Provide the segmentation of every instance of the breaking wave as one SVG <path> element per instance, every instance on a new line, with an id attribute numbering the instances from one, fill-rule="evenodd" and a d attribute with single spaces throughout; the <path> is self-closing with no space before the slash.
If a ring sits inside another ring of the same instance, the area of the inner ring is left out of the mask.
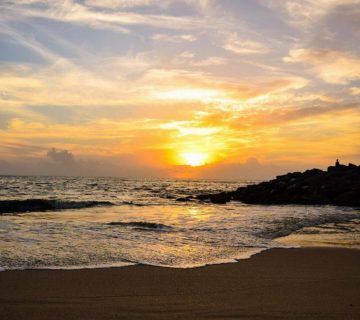
<path id="1" fill-rule="evenodd" d="M 28 199 L 24 200 L 0 200 L 0 214 L 9 213 L 39 212 L 48 211 L 52 211 L 70 209 L 76 209 L 89 208 L 99 206 L 110 206 L 115 205 L 111 202 L 107 201 L 70 201 L 60 200 L 38 199 Z"/>
<path id="2" fill-rule="evenodd" d="M 288 217 L 279 219 L 275 219 L 260 231 L 254 233 L 259 237 L 267 239 L 274 239 L 282 237 L 287 236 L 295 232 L 304 228 L 313 227 L 330 223 L 336 224 L 349 222 L 354 219 L 359 218 L 359 213 L 358 212 L 354 213 L 344 213 L 341 215 L 327 215 L 311 217 L 303 218 L 305 217 Z"/>

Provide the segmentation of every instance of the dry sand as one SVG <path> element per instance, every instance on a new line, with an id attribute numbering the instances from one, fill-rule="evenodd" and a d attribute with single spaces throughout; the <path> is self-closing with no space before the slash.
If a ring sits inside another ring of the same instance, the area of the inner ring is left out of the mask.
<path id="1" fill-rule="evenodd" d="M 360 320 L 360 250 L 328 248 L 302 248 L 300 249 L 273 249 L 254 256 L 250 259 L 231 264 L 217 265 L 194 269 L 176 269 L 141 266 L 105 269 L 61 271 L 14 271 L 0 272 L 0 319 L 8 320 L 17 319 L 37 320 L 46 319 L 87 319 L 271 319 L 324 319 Z"/>

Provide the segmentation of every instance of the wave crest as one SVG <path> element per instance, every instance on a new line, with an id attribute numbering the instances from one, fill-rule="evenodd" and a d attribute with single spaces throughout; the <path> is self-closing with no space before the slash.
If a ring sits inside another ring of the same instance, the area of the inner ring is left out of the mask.
<path id="1" fill-rule="evenodd" d="M 28 199 L 24 200 L 0 200 L 0 214 L 7 213 L 37 212 L 38 211 L 42 212 L 45 211 L 53 211 L 69 209 L 78 209 L 94 207 L 99 206 L 110 206 L 115 205 L 111 202 L 107 201 L 70 201 L 60 200 L 38 199 Z"/>

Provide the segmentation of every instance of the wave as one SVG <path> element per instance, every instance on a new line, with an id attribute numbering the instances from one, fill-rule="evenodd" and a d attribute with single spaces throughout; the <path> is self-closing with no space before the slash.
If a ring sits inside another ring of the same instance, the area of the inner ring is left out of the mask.
<path id="1" fill-rule="evenodd" d="M 40 212 L 49 211 L 53 211 L 69 209 L 76 209 L 89 208 L 99 206 L 111 206 L 116 204 L 108 201 L 72 201 L 60 200 L 38 199 L 27 199 L 25 200 L 0 200 L 0 215 L 6 213 Z"/>
<path id="2" fill-rule="evenodd" d="M 114 226 L 133 227 L 133 229 L 136 229 L 149 231 L 169 231 L 173 229 L 173 227 L 164 224 L 140 221 L 133 221 L 129 222 L 111 222 L 107 225 Z"/>
<path id="3" fill-rule="evenodd" d="M 268 239 L 274 239 L 287 236 L 302 229 L 310 227 L 320 227 L 325 224 L 331 223 L 338 224 L 349 222 L 360 217 L 358 212 L 348 214 L 344 213 L 336 216 L 330 215 L 321 216 L 309 218 L 295 217 L 291 217 L 280 219 L 274 219 L 272 223 L 259 232 L 255 232 L 255 235 L 261 238 Z"/>

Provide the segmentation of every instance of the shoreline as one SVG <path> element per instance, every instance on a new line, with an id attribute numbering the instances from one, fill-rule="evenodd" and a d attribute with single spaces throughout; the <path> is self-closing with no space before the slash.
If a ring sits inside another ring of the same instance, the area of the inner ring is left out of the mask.
<path id="1" fill-rule="evenodd" d="M 164 266 L 141 263 L 133 262 L 123 262 L 111 264 L 80 266 L 59 267 L 55 266 L 44 267 L 34 268 L 21 268 L 7 269 L 0 267 L 0 273 L 7 272 L 21 272 L 32 271 L 37 272 L 68 271 L 97 270 L 118 269 L 133 267 L 147 267 L 163 269 L 178 270 L 188 270 L 204 268 L 215 266 L 219 266 L 224 265 L 242 263 L 240 262 L 248 260 L 258 255 L 263 254 L 266 252 L 279 250 L 308 249 L 319 249 L 317 250 L 328 249 L 358 251 L 360 252 L 360 248 L 354 247 L 342 246 L 330 245 L 326 246 L 316 245 L 305 245 L 289 244 L 287 248 L 285 241 L 283 247 L 275 247 L 262 249 L 257 252 L 253 253 L 246 257 L 242 258 L 234 258 L 232 261 L 216 262 L 198 266 L 181 267 L 173 266 Z M 287 236 L 283 238 L 287 238 Z"/>
<path id="2" fill-rule="evenodd" d="M 120 319 L 204 319 L 209 318 L 220 319 L 231 318 L 262 319 L 360 319 L 360 253 L 358 249 L 306 247 L 302 248 L 270 249 L 234 263 L 226 263 L 188 269 L 157 267 L 144 265 L 135 265 L 120 267 L 72 270 L 26 270 L 6 271 L 0 273 L 0 314 L 3 319 Z"/>
<path id="3" fill-rule="evenodd" d="M 250 253 L 242 258 L 233 258 L 233 260 L 226 261 L 220 262 L 216 262 L 203 265 L 186 267 L 168 266 L 154 265 L 150 264 L 127 261 L 107 265 L 107 264 L 100 265 L 78 266 L 69 266 L 59 267 L 53 266 L 34 268 L 18 268 L 10 269 L 0 268 L 0 272 L 34 271 L 70 271 L 93 270 L 120 269 L 120 268 L 141 266 L 146 267 L 151 267 L 163 269 L 187 270 L 210 267 L 213 266 L 224 265 L 238 263 L 252 258 L 257 255 L 261 254 L 267 251 L 282 249 L 286 250 L 290 249 L 307 248 L 327 248 L 329 247 L 313 246 L 309 246 L 291 245 L 289 244 L 287 248 L 285 242 L 283 247 L 275 247 L 260 249 L 256 252 Z M 344 249 L 355 250 L 360 250 L 356 248 L 345 247 Z M 339 248 L 338 246 L 333 248 Z"/>

